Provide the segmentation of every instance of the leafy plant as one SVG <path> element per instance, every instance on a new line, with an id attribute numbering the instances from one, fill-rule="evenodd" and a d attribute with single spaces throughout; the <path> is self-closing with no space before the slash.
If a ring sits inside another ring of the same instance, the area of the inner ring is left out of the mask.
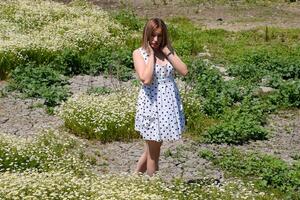
<path id="1" fill-rule="evenodd" d="M 183 103 L 186 122 L 186 129 L 187 133 L 192 135 L 193 136 L 199 136 L 207 129 L 211 126 L 216 123 L 216 120 L 206 115 L 201 111 L 202 107 L 201 105 L 202 101 L 200 97 L 198 95 L 191 91 L 185 93 L 181 92 L 182 103 Z"/>
<path id="2" fill-rule="evenodd" d="M 277 188 L 286 194 L 289 193 L 289 197 L 286 199 L 298 199 L 299 195 L 300 183 L 300 168 L 299 161 L 290 166 L 282 160 L 274 156 L 264 154 L 256 152 L 242 152 L 236 148 L 232 148 L 228 150 L 223 149 L 218 156 L 210 157 L 214 164 L 220 166 L 224 170 L 230 174 L 235 176 L 254 179 L 260 187 L 265 188 L 270 187 Z"/>
<path id="3" fill-rule="evenodd" d="M 12 73 L 12 79 L 9 86 L 13 89 L 19 90 L 27 96 L 30 97 L 45 98 L 45 105 L 50 106 L 54 106 L 59 104 L 68 97 L 69 94 L 67 88 L 65 87 L 68 83 L 67 78 L 63 76 L 56 71 L 47 66 L 38 66 L 36 67 L 34 63 L 30 63 L 25 66 L 18 66 Z"/>
<path id="4" fill-rule="evenodd" d="M 107 87 L 102 86 L 104 87 L 93 87 L 88 89 L 87 94 L 98 94 L 100 95 L 109 94 L 113 91 L 109 88 Z"/>
<path id="5" fill-rule="evenodd" d="M 233 116 L 229 116 L 222 122 L 208 129 L 207 133 L 204 135 L 206 142 L 222 143 L 235 144 L 242 144 L 251 140 L 261 140 L 266 139 L 267 132 L 260 124 L 255 118 L 256 117 L 250 114 L 243 113 Z"/>
<path id="6" fill-rule="evenodd" d="M 207 149 L 203 149 L 199 151 L 198 154 L 201 158 L 206 159 L 213 160 L 215 156 L 213 152 Z"/>
<path id="7" fill-rule="evenodd" d="M 127 10 L 118 10 L 118 12 L 114 12 L 112 15 L 115 20 L 116 20 L 125 27 L 132 31 L 140 31 L 142 28 L 144 24 L 142 22 L 137 16 L 134 12 L 135 11 L 131 10 L 125 9 Z"/>
<path id="8" fill-rule="evenodd" d="M 273 94 L 270 97 L 271 101 L 276 105 L 286 107 L 300 107 L 300 79 L 298 79 L 296 80 L 286 81 L 280 84 L 277 91 Z"/>

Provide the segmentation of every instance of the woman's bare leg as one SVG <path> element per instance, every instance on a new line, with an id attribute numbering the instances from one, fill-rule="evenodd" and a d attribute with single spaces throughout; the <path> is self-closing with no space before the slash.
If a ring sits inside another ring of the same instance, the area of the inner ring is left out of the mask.
<path id="1" fill-rule="evenodd" d="M 144 151 L 140 158 L 139 158 L 135 171 L 137 173 L 141 172 L 142 173 L 146 172 L 147 168 L 147 161 L 148 147 L 146 143 L 145 143 L 144 147 Z"/>
<path id="2" fill-rule="evenodd" d="M 160 148 L 162 144 L 162 142 L 153 141 L 149 140 L 146 141 L 148 147 L 147 162 L 147 174 L 150 176 L 152 176 L 155 172 L 159 170 L 159 166 L 158 165 L 160 153 Z"/>

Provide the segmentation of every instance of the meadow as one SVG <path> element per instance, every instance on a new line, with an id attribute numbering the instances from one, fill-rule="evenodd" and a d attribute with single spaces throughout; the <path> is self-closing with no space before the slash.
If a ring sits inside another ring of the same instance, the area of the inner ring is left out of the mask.
<path id="1" fill-rule="evenodd" d="M 258 152 L 244 152 L 234 147 L 261 140 L 268 140 L 273 134 L 265 127 L 270 114 L 300 108 L 300 29 L 287 29 L 265 26 L 243 31 L 234 32 L 221 29 L 204 29 L 184 16 L 177 16 L 166 19 L 171 40 L 175 50 L 188 65 L 189 73 L 186 77 L 175 76 L 189 86 L 180 90 L 187 122 L 187 130 L 183 135 L 201 144 L 230 145 L 221 151 L 199 150 L 199 157 L 209 160 L 213 165 L 226 173 L 226 180 L 221 186 L 203 178 L 201 182 L 189 183 L 179 179 L 166 184 L 159 176 L 151 177 L 125 174 L 115 175 L 100 174 L 93 172 L 94 160 L 85 153 L 85 144 L 82 139 L 98 140 L 104 143 L 115 141 L 129 142 L 140 137 L 134 129 L 135 103 L 140 85 L 133 75 L 132 51 L 139 47 L 142 29 L 146 19 L 139 17 L 131 10 L 106 11 L 85 1 L 76 0 L 68 4 L 39 0 L 14 0 L 0 2 L 0 80 L 8 81 L 8 86 L 0 91 L 0 98 L 4 98 L 12 92 L 17 91 L 23 94 L 25 98 L 42 98 L 49 115 L 57 115 L 64 120 L 64 130 L 41 132 L 38 137 L 28 140 L 3 133 L 0 140 L 0 199 L 7 199 L 300 199 L 300 165 L 298 157 L 293 157 L 293 162 L 289 163 L 275 155 L 269 155 Z M 110 89 L 103 87 L 93 88 L 86 93 L 72 94 L 68 88 L 70 78 L 80 74 L 113 76 L 122 81 L 132 81 L 131 87 Z M 264 88 L 271 89 L 265 93 Z"/>

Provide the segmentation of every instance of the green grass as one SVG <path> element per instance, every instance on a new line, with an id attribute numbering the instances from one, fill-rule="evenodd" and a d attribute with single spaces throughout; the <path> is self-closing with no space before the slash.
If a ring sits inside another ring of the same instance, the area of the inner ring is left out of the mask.
<path id="1" fill-rule="evenodd" d="M 229 149 L 223 149 L 216 154 L 208 151 L 204 154 L 202 149 L 200 156 L 204 157 L 212 161 L 216 165 L 226 172 L 228 176 L 240 177 L 246 180 L 253 180 L 256 186 L 262 189 L 272 191 L 278 191 L 275 193 L 281 194 L 283 199 L 299 199 L 300 177 L 300 173 L 299 162 L 297 161 L 290 165 L 284 161 L 274 156 L 264 154 L 256 152 L 244 152 L 235 148 Z"/>
<path id="2" fill-rule="evenodd" d="M 299 42 L 300 29 L 284 29 L 273 27 L 268 27 L 268 31 L 266 31 L 266 27 L 259 27 L 251 30 L 235 32 L 232 32 L 220 29 L 205 30 L 201 30 L 201 27 L 195 25 L 185 17 L 177 17 L 168 20 L 170 35 L 173 41 L 175 49 L 179 48 L 180 54 L 181 55 L 197 53 L 203 51 L 202 47 L 206 45 L 212 55 L 212 61 L 219 63 L 230 64 L 235 63 L 241 55 L 245 54 L 250 51 L 257 51 L 263 49 L 270 52 L 285 55 L 293 55 L 298 56 L 300 43 Z M 192 43 L 195 43 L 193 47 Z"/>

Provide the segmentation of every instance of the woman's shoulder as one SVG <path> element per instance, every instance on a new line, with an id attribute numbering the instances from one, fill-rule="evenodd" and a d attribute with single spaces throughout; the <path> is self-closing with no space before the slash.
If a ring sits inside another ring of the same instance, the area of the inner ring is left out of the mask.
<path id="1" fill-rule="evenodd" d="M 132 52 L 146 51 L 142 48 L 144 47 L 139 47 Z"/>
<path id="2" fill-rule="evenodd" d="M 139 52 L 141 51 L 140 48 L 138 48 L 132 51 L 134 52 L 132 54 L 133 56 L 141 53 Z"/>
<path id="3" fill-rule="evenodd" d="M 133 55 L 138 54 L 140 54 L 144 56 L 147 56 L 147 51 L 142 47 L 140 47 L 138 48 L 133 51 Z"/>
<path id="4" fill-rule="evenodd" d="M 133 54 L 141 51 L 142 49 L 142 47 L 140 47 L 138 48 L 133 50 Z"/>

